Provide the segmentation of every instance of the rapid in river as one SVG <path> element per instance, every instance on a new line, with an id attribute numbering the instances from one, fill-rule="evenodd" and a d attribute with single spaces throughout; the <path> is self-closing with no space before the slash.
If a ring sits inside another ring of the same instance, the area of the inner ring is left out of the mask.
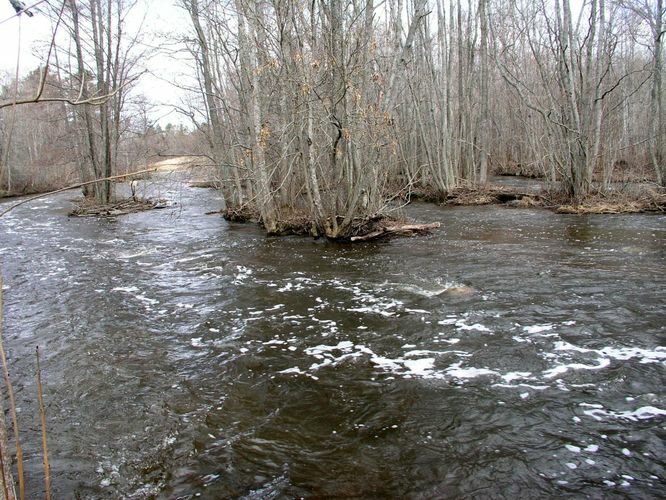
<path id="1" fill-rule="evenodd" d="M 514 210 L 497 206 L 450 208 L 415 203 L 405 208 L 408 217 L 443 224 L 430 236 L 348 245 L 299 237 L 269 238 L 255 225 L 232 224 L 206 212 L 220 207 L 220 194 L 173 183 L 159 194 L 175 203 L 170 208 L 109 219 L 67 217 L 75 191 L 33 201 L 0 218 L 0 261 L 5 279 L 5 342 L 15 387 L 25 454 L 28 499 L 41 497 L 43 488 L 35 377 L 35 347 L 40 347 L 54 498 L 234 498 L 351 497 L 365 498 L 542 497 L 662 498 L 666 495 L 665 448 L 666 400 L 666 217 L 660 215 L 582 216 L 560 215 L 543 210 Z"/>

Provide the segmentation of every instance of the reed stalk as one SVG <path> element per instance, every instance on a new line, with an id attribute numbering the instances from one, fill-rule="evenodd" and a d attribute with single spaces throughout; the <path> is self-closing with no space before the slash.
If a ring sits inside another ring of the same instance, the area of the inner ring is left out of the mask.
<path id="1" fill-rule="evenodd" d="M 2 481 L 4 499 L 10 499 L 7 482 L 8 475 L 6 470 L 4 452 L 5 450 L 6 438 L 4 430 L 4 426 L 0 422 L 0 478 Z M 2 335 L 2 321 L 3 317 L 2 315 L 3 301 L 2 296 L 3 292 L 2 287 L 2 277 L 0 274 L 0 338 Z M 4 411 L 2 407 L 2 399 L 0 400 L 0 411 L 4 419 Z M 2 398 L 2 395 L 0 391 L 0 398 Z"/>
<path id="2" fill-rule="evenodd" d="M 48 455 L 46 416 L 45 407 L 43 397 L 43 390 L 41 378 L 39 347 L 36 347 L 36 372 L 38 395 L 39 410 L 41 423 L 42 442 L 43 452 L 44 479 L 45 489 L 45 500 L 51 500 L 51 492 L 50 471 Z"/>
<path id="3" fill-rule="evenodd" d="M 23 463 L 23 454 L 20 442 L 17 413 L 13 389 L 9 373 L 2 334 L 3 318 L 3 307 L 4 309 L 2 287 L 3 289 L 3 280 L 0 274 L 0 355 L 8 396 L 15 440 L 16 450 L 16 455 L 19 489 L 19 500 L 25 500 L 25 487 Z"/>

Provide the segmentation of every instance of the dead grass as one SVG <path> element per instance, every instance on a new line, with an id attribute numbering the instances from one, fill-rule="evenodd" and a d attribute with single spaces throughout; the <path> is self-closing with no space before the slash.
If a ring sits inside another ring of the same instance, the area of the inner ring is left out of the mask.
<path id="1" fill-rule="evenodd" d="M 447 193 L 444 203 L 448 205 L 461 206 L 466 206 L 485 205 L 499 203 L 498 193 L 506 191 L 499 188 L 485 188 L 463 187 L 459 187 Z"/>
<path id="2" fill-rule="evenodd" d="M 431 188 L 427 188 L 418 193 L 417 199 L 453 206 L 476 206 L 493 204 L 502 205 L 513 208 L 531 208 L 540 207 L 554 210 L 559 213 L 568 214 L 584 214 L 588 213 L 605 214 L 636 213 L 661 213 L 666 212 L 666 189 L 655 187 L 638 191 L 626 191 L 596 192 L 578 201 L 573 201 L 564 193 L 556 191 L 544 191 L 537 193 L 526 193 L 511 187 L 491 185 L 484 187 L 469 185 L 456 188 L 446 193 L 438 192 Z"/>
<path id="3" fill-rule="evenodd" d="M 440 203 L 447 205 L 460 206 L 476 206 L 494 204 L 505 204 L 512 207 L 522 208 L 536 206 L 540 206 L 540 199 L 538 194 L 524 192 L 517 189 L 505 186 L 489 185 L 484 187 L 471 185 L 457 187 L 440 197 Z"/>
<path id="4" fill-rule="evenodd" d="M 666 192 L 662 191 L 652 190 L 643 193 L 639 195 L 631 196 L 621 193 L 597 193 L 589 196 L 576 203 L 564 203 L 556 207 L 555 212 L 565 214 L 611 214 L 634 213 L 648 213 L 652 212 L 661 213 L 666 212 Z"/>

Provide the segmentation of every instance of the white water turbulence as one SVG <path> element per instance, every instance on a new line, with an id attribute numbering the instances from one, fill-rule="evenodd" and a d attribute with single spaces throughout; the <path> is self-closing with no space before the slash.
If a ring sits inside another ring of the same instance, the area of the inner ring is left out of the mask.
<path id="1" fill-rule="evenodd" d="M 441 229 L 429 236 L 350 246 L 303 238 L 267 238 L 256 226 L 231 224 L 206 212 L 218 200 L 216 192 L 180 188 L 177 208 L 134 214 L 114 220 L 67 219 L 71 192 L 56 196 L 47 203 L 20 207 L 0 220 L 0 258 L 5 281 L 5 342 L 9 349 L 21 415 L 35 414 L 33 349 L 41 347 L 55 498 L 416 498 L 517 497 L 662 498 L 666 495 L 664 429 L 666 422 L 666 294 L 666 216 L 565 216 L 539 210 L 506 210 L 496 206 L 452 209 L 414 204 L 407 214 L 422 221 L 442 221 Z M 32 452 L 26 456 L 28 498 L 42 496 L 40 455 Z M 40 446 L 38 426 L 25 426 L 28 449 Z"/>

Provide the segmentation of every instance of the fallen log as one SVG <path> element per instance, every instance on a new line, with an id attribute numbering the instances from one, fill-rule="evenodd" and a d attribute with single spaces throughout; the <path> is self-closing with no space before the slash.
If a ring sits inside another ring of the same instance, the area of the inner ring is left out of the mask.
<path id="1" fill-rule="evenodd" d="M 396 224 L 384 226 L 378 229 L 362 235 L 350 237 L 352 242 L 367 241 L 394 235 L 407 235 L 428 233 L 432 230 L 440 227 L 442 225 L 438 222 L 433 223 L 423 224 Z"/>

